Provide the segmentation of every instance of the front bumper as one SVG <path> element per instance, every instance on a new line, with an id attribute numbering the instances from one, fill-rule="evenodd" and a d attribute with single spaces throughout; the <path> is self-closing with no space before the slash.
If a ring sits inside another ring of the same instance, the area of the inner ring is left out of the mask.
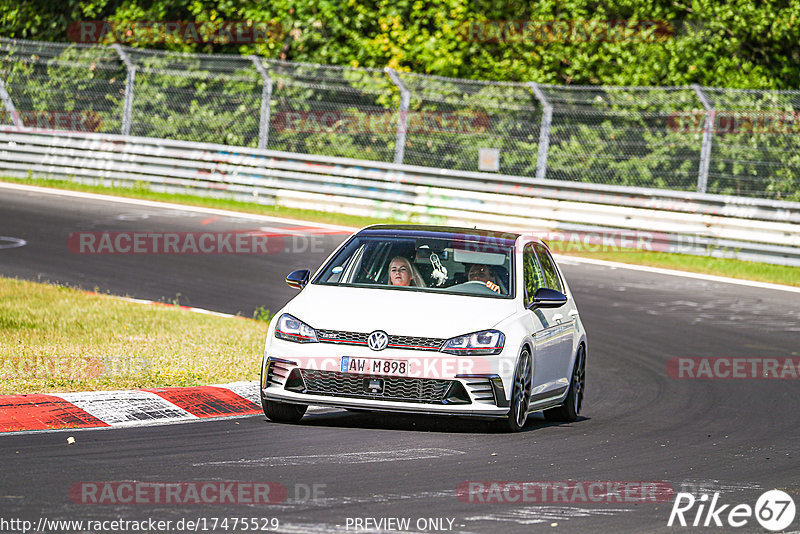
<path id="1" fill-rule="evenodd" d="M 287 403 L 394 412 L 482 417 L 505 417 L 509 410 L 509 403 L 500 376 L 492 374 L 457 374 L 435 378 L 397 377 L 382 375 L 344 373 L 330 370 L 308 369 L 290 359 L 268 357 L 263 366 L 261 388 L 264 399 Z"/>

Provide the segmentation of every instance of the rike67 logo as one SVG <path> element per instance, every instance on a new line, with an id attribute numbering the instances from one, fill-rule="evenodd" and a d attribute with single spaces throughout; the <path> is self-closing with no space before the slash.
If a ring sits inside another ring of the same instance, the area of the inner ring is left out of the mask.
<path id="1" fill-rule="evenodd" d="M 790 526 L 794 520 L 796 511 L 795 504 L 791 496 L 784 492 L 776 489 L 765 492 L 757 500 L 754 507 L 747 504 L 741 504 L 733 505 L 720 503 L 720 492 L 704 493 L 697 497 L 691 493 L 682 492 L 677 494 L 668 521 L 668 526 L 719 527 L 741 527 L 747 525 L 754 516 L 762 528 L 772 531 L 781 531 Z"/>

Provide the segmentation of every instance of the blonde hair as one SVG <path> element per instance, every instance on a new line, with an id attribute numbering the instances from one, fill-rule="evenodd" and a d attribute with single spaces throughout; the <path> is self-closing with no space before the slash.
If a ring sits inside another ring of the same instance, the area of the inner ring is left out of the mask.
<path id="1" fill-rule="evenodd" d="M 411 275 L 410 286 L 421 287 L 427 287 L 420 273 L 410 260 L 403 256 L 398 256 L 393 257 L 390 261 L 389 266 L 396 260 L 401 261 L 406 267 Z M 391 274 L 388 279 L 389 285 L 392 285 L 391 278 Z"/>

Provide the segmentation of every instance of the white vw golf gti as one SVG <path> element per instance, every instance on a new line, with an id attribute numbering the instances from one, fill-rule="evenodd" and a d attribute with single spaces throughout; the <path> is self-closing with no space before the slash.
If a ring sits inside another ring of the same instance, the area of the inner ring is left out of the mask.
<path id="1" fill-rule="evenodd" d="M 584 392 L 587 340 L 574 299 L 547 247 L 535 237 L 473 229 L 410 225 L 375 225 L 360 230 L 340 245 L 312 277 L 308 270 L 294 271 L 285 278 L 288 284 L 302 291 L 276 314 L 269 328 L 262 365 L 260 386 L 263 409 L 270 421 L 298 422 L 311 404 L 349 409 L 496 418 L 511 432 L 522 429 L 530 412 L 542 410 L 548 420 L 575 421 L 579 416 Z"/>

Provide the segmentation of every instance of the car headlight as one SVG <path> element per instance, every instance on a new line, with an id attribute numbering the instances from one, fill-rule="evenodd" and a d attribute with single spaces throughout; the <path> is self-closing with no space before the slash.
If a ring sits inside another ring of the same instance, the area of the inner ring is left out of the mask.
<path id="1" fill-rule="evenodd" d="M 275 331 L 275 336 L 280 339 L 301 343 L 307 343 L 318 342 L 315 330 L 300 320 L 288 314 L 282 314 L 278 320 Z"/>
<path id="2" fill-rule="evenodd" d="M 489 355 L 498 354 L 502 351 L 504 344 L 504 334 L 496 330 L 487 330 L 452 338 L 446 341 L 440 350 L 447 353 L 461 355 Z"/>

